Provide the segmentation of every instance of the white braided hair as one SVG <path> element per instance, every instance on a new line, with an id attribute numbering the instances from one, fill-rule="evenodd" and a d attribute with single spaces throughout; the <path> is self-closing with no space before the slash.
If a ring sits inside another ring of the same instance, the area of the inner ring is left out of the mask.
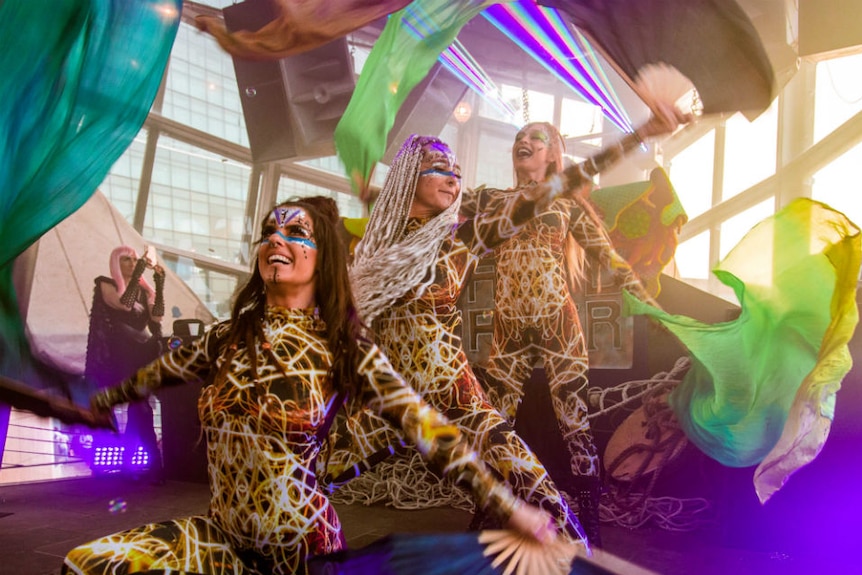
<path id="1" fill-rule="evenodd" d="M 363 320 L 370 325 L 379 314 L 411 289 L 416 288 L 418 297 L 433 283 L 438 254 L 443 240 L 452 234 L 457 223 L 461 200 L 461 193 L 449 207 L 407 236 L 403 238 L 418 182 L 424 146 L 430 144 L 447 145 L 436 137 L 415 135 L 407 138 L 395 157 L 370 217 L 363 239 L 356 246 L 350 275 L 358 310 Z"/>

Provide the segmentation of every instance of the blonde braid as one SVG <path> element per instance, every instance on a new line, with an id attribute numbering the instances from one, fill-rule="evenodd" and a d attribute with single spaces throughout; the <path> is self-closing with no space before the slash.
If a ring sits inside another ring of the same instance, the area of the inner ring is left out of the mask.
<path id="1" fill-rule="evenodd" d="M 407 139 L 394 159 L 372 213 L 363 239 L 358 243 L 350 272 L 352 285 L 360 314 L 364 321 L 369 324 L 385 309 L 411 289 L 416 288 L 418 297 L 433 283 L 436 262 L 443 241 L 454 232 L 460 207 L 461 193 L 451 206 L 430 220 L 419 229 L 404 237 L 418 181 L 423 147 L 430 143 L 444 143 L 435 137 L 414 135 Z"/>

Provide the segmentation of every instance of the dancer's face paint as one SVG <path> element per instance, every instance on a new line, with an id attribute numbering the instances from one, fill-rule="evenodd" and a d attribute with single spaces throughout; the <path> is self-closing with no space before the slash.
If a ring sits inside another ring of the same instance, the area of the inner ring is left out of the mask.
<path id="1" fill-rule="evenodd" d="M 273 209 L 273 216 L 276 226 L 273 232 L 286 242 L 291 243 L 299 243 L 313 249 L 318 249 L 313 238 L 313 232 L 311 224 L 311 219 L 303 209 L 295 207 L 285 207 Z M 267 230 L 263 230 L 265 235 Z"/>
<path id="2" fill-rule="evenodd" d="M 258 257 L 259 270 L 267 284 L 302 285 L 313 282 L 317 255 L 317 246 L 314 240 L 314 230 L 312 218 L 304 209 L 294 206 L 276 208 L 263 227 Z"/>
<path id="3" fill-rule="evenodd" d="M 444 144 L 432 143 L 423 147 L 423 156 L 420 166 L 420 171 L 410 215 L 416 217 L 433 217 L 445 210 L 457 199 L 460 189 L 461 171 L 451 150 Z"/>
<path id="4" fill-rule="evenodd" d="M 548 126 L 542 123 L 527 124 L 516 136 L 512 150 L 513 165 L 519 176 L 519 181 L 525 179 L 539 181 L 544 179 L 548 167 L 554 160 L 551 148 L 553 139 L 558 137 Z"/>

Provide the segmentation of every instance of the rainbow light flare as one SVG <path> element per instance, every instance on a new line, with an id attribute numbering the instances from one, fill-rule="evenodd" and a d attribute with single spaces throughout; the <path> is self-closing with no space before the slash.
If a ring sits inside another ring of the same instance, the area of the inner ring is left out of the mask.
<path id="1" fill-rule="evenodd" d="M 514 117 L 516 110 L 502 98 L 500 90 L 466 49 L 457 39 L 441 53 L 439 60 L 446 68 L 487 101 L 498 108 L 506 117 Z M 436 28 L 431 24 L 428 19 L 418 12 L 422 8 L 412 3 L 405 8 L 405 16 L 402 20 L 402 24 L 418 38 L 423 38 L 435 32 Z"/>
<path id="2" fill-rule="evenodd" d="M 556 10 L 538 7 L 532 0 L 520 0 L 512 3 L 496 4 L 483 11 L 482 15 L 552 73 L 590 102 L 600 107 L 609 120 L 624 132 L 633 132 L 632 124 L 604 73 L 595 71 L 602 69 L 586 39 L 579 34 L 579 41 L 574 38 L 570 29 L 564 22 Z"/>

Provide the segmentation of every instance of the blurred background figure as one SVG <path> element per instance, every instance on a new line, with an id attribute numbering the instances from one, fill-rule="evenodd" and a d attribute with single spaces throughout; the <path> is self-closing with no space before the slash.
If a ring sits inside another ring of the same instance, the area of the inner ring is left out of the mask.
<path id="1" fill-rule="evenodd" d="M 95 282 L 89 329 L 85 373 L 87 381 L 100 388 L 112 386 L 133 375 L 138 369 L 156 359 L 162 353 L 162 319 L 164 315 L 164 293 L 165 271 L 156 261 L 154 250 L 149 249 L 141 258 L 131 246 L 122 245 L 113 250 L 109 259 L 110 277 L 98 276 Z M 162 459 L 154 427 L 154 411 L 149 400 L 129 405 L 124 435 L 125 459 L 128 463 L 148 469 L 148 476 L 153 483 L 164 482 Z M 143 277 L 148 268 L 153 270 L 153 285 Z"/>

